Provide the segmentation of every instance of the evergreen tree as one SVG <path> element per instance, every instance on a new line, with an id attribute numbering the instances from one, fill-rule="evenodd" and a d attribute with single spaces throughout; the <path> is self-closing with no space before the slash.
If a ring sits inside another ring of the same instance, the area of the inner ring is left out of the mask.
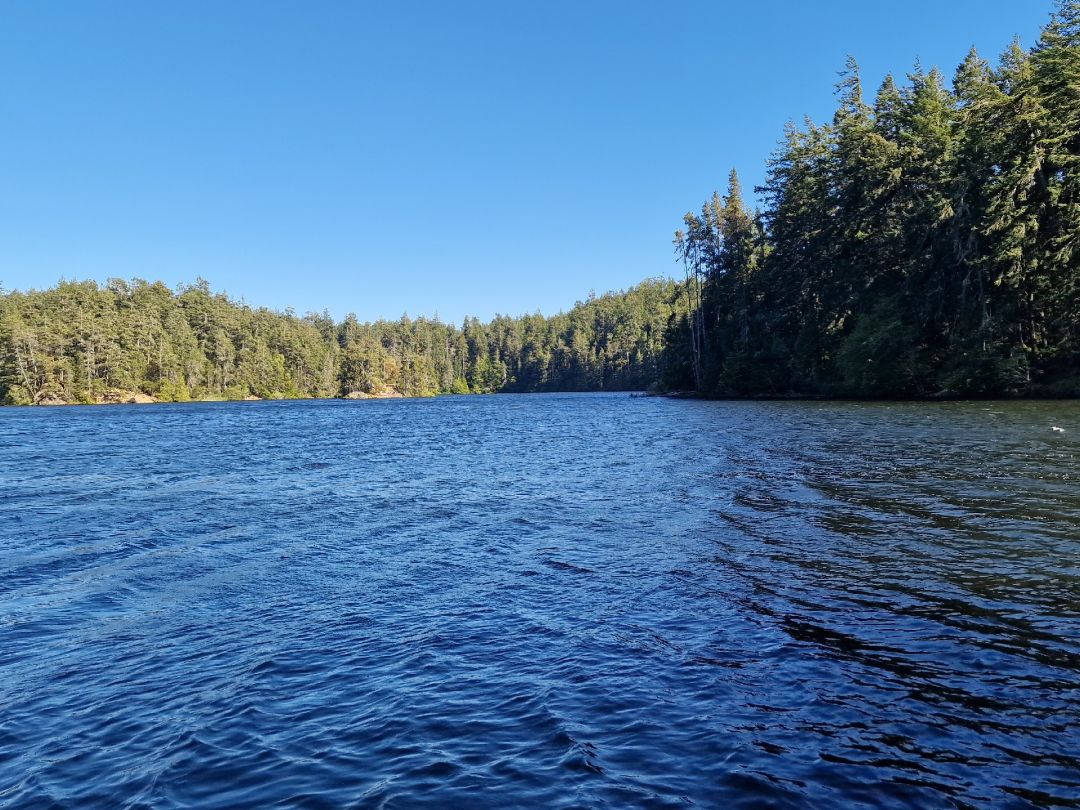
<path id="1" fill-rule="evenodd" d="M 837 87 L 838 107 L 830 125 L 788 126 L 759 191 L 765 204 L 757 231 L 734 193 L 707 201 L 700 216 L 689 213 L 676 237 L 678 256 L 686 265 L 685 309 L 669 329 L 666 367 L 668 385 L 696 385 L 703 393 L 755 395 L 955 396 L 1030 393 L 1077 394 L 1080 388 L 1080 0 L 1062 0 L 1035 48 L 1027 52 L 1015 41 L 993 68 L 972 49 L 947 88 L 939 71 L 916 66 L 903 87 L 887 75 L 871 106 L 865 102 L 859 66 L 850 57 Z"/>

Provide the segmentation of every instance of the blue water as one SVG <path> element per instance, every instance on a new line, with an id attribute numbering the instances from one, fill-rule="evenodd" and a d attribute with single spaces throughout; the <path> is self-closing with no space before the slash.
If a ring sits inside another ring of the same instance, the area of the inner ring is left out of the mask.
<path id="1" fill-rule="evenodd" d="M 895 807 L 1080 806 L 1080 405 L 1073 403 L 872 404 L 691 402 L 609 395 L 510 395 L 409 401 L 239 403 L 0 410 L 0 807 Z"/>

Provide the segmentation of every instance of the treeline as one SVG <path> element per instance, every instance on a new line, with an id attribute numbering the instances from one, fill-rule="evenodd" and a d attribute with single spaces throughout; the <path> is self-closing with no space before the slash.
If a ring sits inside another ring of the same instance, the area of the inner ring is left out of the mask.
<path id="1" fill-rule="evenodd" d="M 725 195 L 714 194 L 674 237 L 686 281 L 651 280 L 622 293 L 591 297 L 564 314 L 468 319 L 459 327 L 424 318 L 370 323 L 251 308 L 199 283 L 176 290 L 145 281 L 65 282 L 50 290 L 0 293 L 0 403 L 104 402 L 124 391 L 164 400 L 396 395 L 507 391 L 689 389 L 720 396 L 817 396 L 910 397 L 1010 395 L 1080 395 L 1080 0 L 1062 0 L 1035 47 L 1026 51 L 1015 41 L 993 66 L 972 50 L 949 84 L 938 71 L 916 67 L 903 84 L 888 76 L 868 102 L 856 62 L 850 59 L 838 88 L 838 108 L 830 124 L 790 125 L 769 163 L 760 210 L 748 209 L 734 171 Z"/>
<path id="2" fill-rule="evenodd" d="M 631 390 L 645 388 L 661 377 L 665 332 L 687 303 L 672 280 L 647 281 L 625 292 L 590 297 L 565 313 L 553 316 L 497 317 L 487 324 L 468 318 L 461 328 L 426 318 L 361 323 L 352 315 L 339 324 L 326 314 L 295 315 L 251 307 L 211 291 L 205 281 L 173 291 L 160 282 L 111 280 L 102 286 L 92 282 L 63 282 L 49 290 L 0 294 L 0 402 L 7 404 L 112 402 L 131 393 L 162 400 L 324 397 L 371 395 L 427 396 L 444 392 Z"/>
<path id="3" fill-rule="evenodd" d="M 993 66 L 972 50 L 948 85 L 940 73 L 917 66 L 902 85 L 887 76 L 872 100 L 865 100 L 858 66 L 850 59 L 838 88 L 838 108 L 830 124 L 790 125 L 770 162 L 761 195 L 765 210 L 748 211 L 734 172 L 725 196 L 714 195 L 698 213 L 689 213 L 675 240 L 695 306 L 671 337 L 667 385 L 721 395 L 832 395 L 910 397 L 1010 394 L 1080 395 L 1080 1 L 1061 2 L 1034 49 L 1024 50 L 1015 41 Z"/>

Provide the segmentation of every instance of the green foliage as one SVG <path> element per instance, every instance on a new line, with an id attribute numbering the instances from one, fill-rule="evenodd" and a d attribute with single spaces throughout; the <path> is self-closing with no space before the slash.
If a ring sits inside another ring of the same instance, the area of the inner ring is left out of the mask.
<path id="1" fill-rule="evenodd" d="M 879 396 L 902 397 L 921 393 L 916 389 L 918 376 L 915 347 L 911 344 L 912 334 L 898 314 L 898 308 L 887 300 L 873 312 L 859 317 L 854 328 L 843 339 L 838 351 L 837 364 L 844 391 L 855 396 Z"/>
<path id="2" fill-rule="evenodd" d="M 1013 42 L 994 67 L 972 51 L 957 70 L 950 89 L 939 72 L 916 66 L 902 85 L 889 76 L 869 104 L 857 64 L 849 59 L 837 88 L 838 106 L 831 122 L 787 126 L 759 191 L 765 210 L 750 211 L 734 171 L 725 190 L 685 216 L 674 241 L 684 280 L 649 280 L 627 291 L 588 297 L 563 314 L 466 319 L 461 328 L 424 318 L 360 324 L 353 315 L 336 325 L 326 313 L 298 316 L 252 308 L 212 292 L 205 280 L 176 290 L 145 281 L 63 282 L 47 291 L 0 292 L 0 403 L 94 402 L 117 392 L 143 392 L 162 400 L 320 397 L 358 395 L 430 396 L 438 393 L 682 389 L 724 396 L 830 395 L 907 397 L 1077 393 L 1080 379 L 1080 0 L 1064 0 L 1030 52 Z"/>
<path id="3" fill-rule="evenodd" d="M 1063 0 L 1036 47 L 1027 52 L 1014 42 L 994 68 L 972 51 L 957 71 L 950 90 L 937 70 L 914 69 L 903 87 L 887 77 L 871 106 L 864 102 L 858 66 L 850 59 L 838 87 L 838 108 L 830 124 L 791 125 L 770 163 L 762 194 L 766 210 L 754 218 L 747 213 L 734 174 L 725 198 L 715 196 L 676 233 L 676 254 L 686 268 L 687 314 L 676 319 L 670 331 L 665 363 L 667 385 L 723 395 L 826 395 L 912 397 L 1072 392 L 1080 367 L 1080 1 Z"/>
<path id="4" fill-rule="evenodd" d="M 191 397 L 186 385 L 182 382 L 170 380 L 162 381 L 154 395 L 161 401 L 168 402 L 185 402 L 190 401 Z"/>
<path id="5" fill-rule="evenodd" d="M 7 405 L 16 405 L 16 406 L 33 404 L 33 400 L 28 391 L 21 385 L 15 384 L 7 387 L 4 394 L 4 399 L 0 404 Z"/>
<path id="6" fill-rule="evenodd" d="M 558 316 L 497 317 L 489 324 L 468 318 L 462 328 L 423 318 L 360 324 L 352 315 L 337 325 L 325 314 L 298 316 L 252 308 L 212 292 L 205 280 L 173 291 L 159 283 L 111 280 L 106 284 L 61 282 L 52 290 L 0 293 L 0 402 L 22 405 L 44 401 L 95 402 L 118 395 L 148 394 L 161 401 L 271 399 L 336 396 L 349 394 L 427 396 L 443 393 L 552 390 L 643 389 L 659 378 L 664 334 L 672 315 L 677 286 L 671 281 L 648 281 L 624 293 L 593 297 Z"/>

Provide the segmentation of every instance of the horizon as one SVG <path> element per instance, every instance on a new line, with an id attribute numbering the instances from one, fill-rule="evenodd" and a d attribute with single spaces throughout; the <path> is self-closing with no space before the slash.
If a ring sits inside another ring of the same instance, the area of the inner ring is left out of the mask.
<path id="1" fill-rule="evenodd" d="M 338 322 L 352 311 L 363 322 L 425 316 L 449 323 L 510 313 L 564 313 L 591 290 L 622 291 L 649 278 L 680 276 L 669 242 L 685 211 L 694 209 L 737 168 L 748 193 L 763 180 L 766 161 L 788 120 L 829 119 L 834 106 L 833 87 L 849 50 L 860 63 L 869 93 L 888 71 L 902 76 L 917 59 L 949 76 L 973 43 L 991 61 L 1017 36 L 1030 47 L 1052 6 L 966 0 L 944 6 L 920 0 L 902 16 L 846 0 L 823 10 L 776 1 L 757 8 L 725 10 L 701 3 L 678 18 L 644 4 L 579 8 L 569 3 L 508 9 L 489 2 L 448 9 L 429 4 L 403 10 L 335 4 L 316 14 L 278 4 L 170 7 L 91 3 L 59 16 L 32 5 L 8 9 L 0 66 L 11 123 L 0 134 L 8 192 L 0 210 L 0 281 L 6 289 L 47 289 L 63 278 L 103 283 L 109 278 L 161 280 L 171 289 L 200 277 L 252 307 L 329 314 Z M 685 77 L 706 77 L 688 88 Z"/>

